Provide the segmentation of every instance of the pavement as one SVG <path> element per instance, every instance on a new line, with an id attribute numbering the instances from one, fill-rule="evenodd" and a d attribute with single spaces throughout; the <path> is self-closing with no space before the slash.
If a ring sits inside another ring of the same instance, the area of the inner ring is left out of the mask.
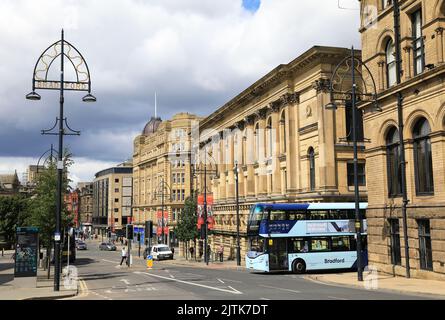
<path id="1" fill-rule="evenodd" d="M 53 274 L 54 269 L 52 266 L 49 280 L 47 277 L 47 271 L 40 268 L 38 269 L 36 281 L 29 284 L 26 288 L 14 281 L 14 260 L 12 259 L 13 251 L 5 251 L 4 257 L 0 255 L 0 300 L 47 300 L 67 298 L 76 296 L 78 293 L 78 288 L 74 289 L 66 289 L 63 284 L 63 278 L 61 281 L 60 290 L 56 293 L 53 288 L 54 281 Z"/>
<path id="2" fill-rule="evenodd" d="M 375 272 L 365 271 L 363 274 L 363 282 L 357 281 L 357 272 L 320 274 L 313 274 L 304 276 L 306 279 L 326 284 L 337 285 L 348 287 L 362 288 L 368 290 L 392 292 L 407 294 L 432 295 L 430 296 L 439 299 L 445 299 L 445 284 L 443 281 L 406 278 Z"/>

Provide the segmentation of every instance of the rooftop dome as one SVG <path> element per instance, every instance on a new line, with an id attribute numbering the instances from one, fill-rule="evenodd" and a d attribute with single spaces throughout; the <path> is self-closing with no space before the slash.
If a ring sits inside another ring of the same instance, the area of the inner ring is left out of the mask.
<path id="1" fill-rule="evenodd" d="M 151 117 L 150 121 L 146 124 L 142 133 L 143 135 L 148 136 L 154 133 L 158 128 L 162 121 L 161 118 L 157 117 Z"/>

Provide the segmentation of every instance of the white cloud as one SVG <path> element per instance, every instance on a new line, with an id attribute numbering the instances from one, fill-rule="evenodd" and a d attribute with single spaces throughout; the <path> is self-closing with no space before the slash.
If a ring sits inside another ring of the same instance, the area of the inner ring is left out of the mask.
<path id="1" fill-rule="evenodd" d="M 42 99 L 39 103 L 26 101 L 23 96 L 31 90 L 32 70 L 37 59 L 47 46 L 59 39 L 62 26 L 66 29 L 66 39 L 78 48 L 88 62 L 91 72 L 93 92 L 98 98 L 97 104 L 87 105 L 81 103 L 82 94 L 70 92 L 66 94 L 65 114 L 71 127 L 82 131 L 82 136 L 66 140 L 75 155 L 86 158 L 118 161 L 131 155 L 133 139 L 153 113 L 153 93 L 157 90 L 160 103 L 159 113 L 164 119 L 179 111 L 190 111 L 205 115 L 215 110 L 277 65 L 288 62 L 314 45 L 359 46 L 359 11 L 337 9 L 337 0 L 262 0 L 259 10 L 254 14 L 243 9 L 240 0 L 89 0 L 0 0 L 0 81 L 2 85 L 0 89 L 0 156 L 33 157 L 47 149 L 50 137 L 39 137 L 40 130 L 51 127 L 58 114 L 58 92 L 40 92 Z M 352 0 L 343 0 L 343 6 L 352 6 Z"/>

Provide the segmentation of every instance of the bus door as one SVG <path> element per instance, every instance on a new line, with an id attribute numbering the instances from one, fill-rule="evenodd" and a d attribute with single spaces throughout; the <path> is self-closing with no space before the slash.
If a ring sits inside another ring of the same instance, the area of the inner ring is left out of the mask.
<path id="1" fill-rule="evenodd" d="M 268 241 L 269 255 L 269 270 L 272 271 L 284 270 L 288 270 L 288 263 L 287 242 L 287 238 L 270 238 L 266 241 Z"/>

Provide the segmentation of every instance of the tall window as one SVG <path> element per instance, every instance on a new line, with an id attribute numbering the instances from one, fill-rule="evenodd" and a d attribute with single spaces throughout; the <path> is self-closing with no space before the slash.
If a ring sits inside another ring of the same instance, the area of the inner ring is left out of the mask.
<path id="1" fill-rule="evenodd" d="M 387 44 L 385 52 L 386 54 L 386 64 L 387 84 L 388 88 L 396 84 L 397 83 L 396 70 L 395 49 L 395 48 L 394 44 L 392 40 L 389 40 Z"/>
<path id="2" fill-rule="evenodd" d="M 432 164 L 431 143 L 429 135 L 431 131 L 428 121 L 424 118 L 421 118 L 414 127 L 413 135 L 414 141 L 414 164 L 415 170 L 416 192 L 418 195 L 434 193 Z"/>
<path id="3" fill-rule="evenodd" d="M 308 152 L 309 164 L 309 170 L 310 186 L 310 190 L 315 190 L 315 160 L 314 149 L 311 147 Z"/>
<path id="4" fill-rule="evenodd" d="M 417 220 L 418 224 L 419 242 L 420 264 L 421 269 L 429 270 L 433 270 L 432 253 L 431 237 L 430 230 L 430 221 L 426 219 Z"/>
<path id="5" fill-rule="evenodd" d="M 388 193 L 390 197 L 394 197 L 401 196 L 402 192 L 401 170 L 400 161 L 400 155 L 399 134 L 397 129 L 393 126 L 388 133 L 386 139 L 387 170 L 388 182 Z"/>
<path id="6" fill-rule="evenodd" d="M 352 102 L 347 100 L 346 104 L 345 109 L 347 137 L 347 141 L 351 142 L 352 140 L 353 142 L 353 117 Z M 357 137 L 357 141 L 362 142 L 364 141 L 363 122 L 363 116 L 362 111 L 358 110 L 356 110 L 356 123 Z"/>
<path id="7" fill-rule="evenodd" d="M 287 144 L 286 135 L 286 122 L 285 111 L 283 110 L 282 114 L 281 112 L 280 123 L 280 132 L 281 136 L 280 140 L 281 150 L 282 153 L 286 153 L 286 142 Z"/>
<path id="8" fill-rule="evenodd" d="M 401 255 L 400 238 L 400 234 L 399 219 L 389 219 L 390 229 L 391 251 L 391 263 L 394 265 L 401 265 Z"/>
<path id="9" fill-rule="evenodd" d="M 357 166 L 357 172 L 358 186 L 366 186 L 366 178 L 365 167 L 365 163 L 358 163 Z M 348 186 L 354 186 L 354 164 L 352 163 L 348 163 L 347 166 L 347 174 Z"/>
<path id="10" fill-rule="evenodd" d="M 412 14 L 411 18 L 412 22 L 412 30 L 413 46 L 414 68 L 414 74 L 416 75 L 423 72 L 425 64 L 425 58 L 423 38 L 422 31 L 422 11 L 418 10 Z"/>
<path id="11" fill-rule="evenodd" d="M 273 142 L 272 127 L 272 119 L 270 116 L 267 121 L 266 133 L 267 141 L 267 148 L 266 155 L 267 157 L 271 157 L 272 155 Z"/>

